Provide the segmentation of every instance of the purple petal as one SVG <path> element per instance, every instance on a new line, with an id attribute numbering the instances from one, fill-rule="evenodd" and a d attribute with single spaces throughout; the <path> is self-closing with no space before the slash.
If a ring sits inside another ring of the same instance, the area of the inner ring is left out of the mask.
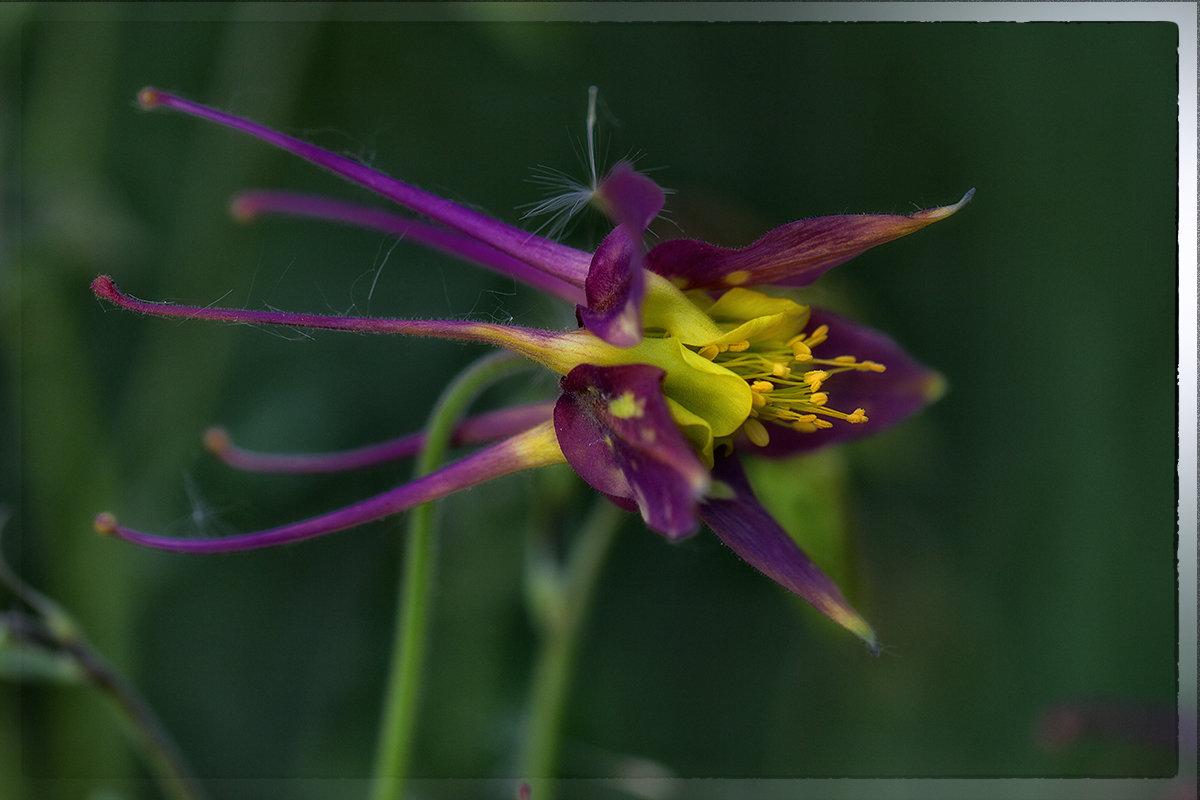
<path id="1" fill-rule="evenodd" d="M 585 283 L 586 307 L 578 307 L 579 321 L 591 332 L 614 346 L 629 347 L 640 342 L 642 334 L 641 306 L 645 291 L 644 256 L 641 236 L 662 208 L 664 197 L 663 190 L 647 177 L 636 172 L 628 162 L 620 162 L 598 186 L 597 196 L 617 226 L 602 243 L 592 258 Z"/>
<path id="2" fill-rule="evenodd" d="M 637 231 L 644 231 L 661 211 L 665 198 L 663 190 L 651 179 L 635 170 L 629 162 L 621 160 L 597 186 L 597 195 L 613 223 L 626 224 Z"/>
<path id="3" fill-rule="evenodd" d="M 149 547 L 179 552 L 208 553 L 241 551 L 287 544 L 320 536 L 371 522 L 494 478 L 523 470 L 563 462 L 562 454 L 558 446 L 551 423 L 547 422 L 524 433 L 489 447 L 419 479 L 345 508 L 296 523 L 253 533 L 210 539 L 181 539 L 148 534 L 118 525 L 112 514 L 97 515 L 95 526 L 99 532 Z"/>
<path id="4" fill-rule="evenodd" d="M 587 305 L 577 307 L 579 320 L 589 331 L 610 344 L 619 347 L 632 347 L 640 342 L 642 335 L 641 305 L 645 289 L 645 279 L 642 266 L 643 258 L 640 241 L 635 239 L 625 225 L 618 225 L 599 246 L 592 260 L 585 284 Z"/>
<path id="5" fill-rule="evenodd" d="M 640 364 L 606 367 L 583 364 L 571 370 L 562 380 L 563 392 L 554 409 L 554 424 L 565 459 L 590 486 L 611 497 L 634 499 L 649 527 L 675 540 L 696 531 L 696 503 L 708 487 L 708 473 L 672 418 L 660 387 L 665 373 L 656 367 Z"/>
<path id="6" fill-rule="evenodd" d="M 258 124 L 152 88 L 144 88 L 138 94 L 139 103 L 146 109 L 163 106 L 214 122 L 248 134 L 337 174 L 401 205 L 470 236 L 560 279 L 579 286 L 585 277 L 589 259 L 587 254 L 509 225 L 395 179 L 352 160 Z"/>
<path id="7" fill-rule="evenodd" d="M 282 474 L 302 474 L 327 473 L 355 470 L 414 456 L 424 447 L 426 437 L 422 431 L 377 444 L 345 451 L 319 454 L 285 454 L 253 452 L 234 445 L 225 429 L 214 427 L 205 432 L 205 446 L 228 466 L 247 471 Z M 553 403 L 539 403 L 497 410 L 465 419 L 456 426 L 451 437 L 452 445 L 472 445 L 492 442 L 530 428 L 551 418 Z"/>
<path id="8" fill-rule="evenodd" d="M 819 569 L 789 535 L 759 503 L 736 455 L 725 457 L 718 456 L 713 472 L 714 485 L 720 485 L 732 496 L 719 499 L 710 496 L 699 505 L 699 515 L 722 541 L 753 567 L 804 599 L 828 617 L 857 635 L 877 654 L 879 645 L 874 631 L 847 601 L 835 583 Z"/>
<path id="9" fill-rule="evenodd" d="M 770 444 L 751 450 L 757 455 L 784 457 L 875 434 L 901 422 L 938 398 L 944 390 L 944 380 L 941 375 L 916 361 L 891 339 L 880 332 L 859 325 L 828 310 L 812 308 L 809 329 L 825 324 L 829 327 L 828 339 L 817 347 L 819 358 L 833 358 L 840 355 L 853 355 L 860 361 L 873 361 L 885 365 L 886 372 L 851 371 L 835 374 L 821 389 L 829 395 L 829 406 L 849 413 L 860 407 L 866 412 L 868 422 L 853 424 L 833 419 L 833 427 L 803 434 L 782 426 L 770 426 Z"/>
<path id="10" fill-rule="evenodd" d="M 481 241 L 450 230 L 386 211 L 319 196 L 280 191 L 256 191 L 239 194 L 232 202 L 231 208 L 235 217 L 244 221 L 265 213 L 282 214 L 322 219 L 376 230 L 417 241 L 429 247 L 475 263 L 573 303 L 583 301 L 584 295 L 578 286 L 550 275 Z"/>
<path id="11" fill-rule="evenodd" d="M 922 210 L 910 215 L 837 215 L 801 220 L 775 228 L 747 247 L 730 249 L 691 239 L 674 240 L 661 243 L 647 254 L 647 268 L 683 284 L 683 288 L 719 288 L 765 284 L 800 286 L 809 285 L 825 272 L 875 246 L 907 235 L 953 214 L 969 201 L 974 192 L 972 188 L 954 205 Z"/>

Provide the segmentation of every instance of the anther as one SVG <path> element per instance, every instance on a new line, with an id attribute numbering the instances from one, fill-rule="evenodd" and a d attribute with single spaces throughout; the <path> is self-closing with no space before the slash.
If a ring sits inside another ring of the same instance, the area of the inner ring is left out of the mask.
<path id="1" fill-rule="evenodd" d="M 763 424 L 758 420 L 754 418 L 748 418 L 743 424 L 743 429 L 750 441 L 759 447 L 766 446 L 769 442 L 769 433 Z"/>
<path id="2" fill-rule="evenodd" d="M 833 424 L 827 420 L 817 418 L 811 423 L 817 428 L 821 429 L 825 429 L 832 428 Z"/>
<path id="3" fill-rule="evenodd" d="M 716 344 L 711 344 L 699 349 L 698 354 L 702 357 L 711 361 L 720 353 L 720 349 Z"/>
<path id="4" fill-rule="evenodd" d="M 728 348 L 728 352 L 744 352 L 750 348 L 750 342 L 746 340 L 729 343 Z"/>
<path id="5" fill-rule="evenodd" d="M 828 400 L 828 395 L 824 392 L 817 392 L 810 395 L 808 401 L 811 405 L 818 406 L 824 405 Z"/>
<path id="6" fill-rule="evenodd" d="M 752 382 L 750 387 L 753 392 L 772 392 L 776 387 L 771 382 L 763 380 L 757 380 Z"/>
<path id="7" fill-rule="evenodd" d="M 856 408 L 853 412 L 846 417 L 847 422 L 854 424 L 863 423 L 867 422 L 869 418 L 865 415 L 865 409 L 861 408 Z"/>
<path id="8" fill-rule="evenodd" d="M 856 360 L 855 356 L 851 355 L 840 355 L 842 356 L 838 356 L 833 360 L 837 363 L 842 364 L 854 364 Z"/>
<path id="9" fill-rule="evenodd" d="M 142 108 L 147 110 L 152 109 L 160 104 L 160 94 L 157 90 L 148 87 L 140 90 L 137 95 L 137 99 Z"/>
<path id="10" fill-rule="evenodd" d="M 798 340 L 792 343 L 792 350 L 795 360 L 801 362 L 812 360 L 811 348 L 803 341 Z"/>
<path id="11" fill-rule="evenodd" d="M 764 408 L 768 403 L 768 401 L 764 394 L 760 392 L 756 392 L 752 391 L 751 399 L 752 401 L 752 409 Z"/>
<path id="12" fill-rule="evenodd" d="M 817 392 L 824 381 L 829 378 L 829 373 L 823 370 L 811 370 L 804 373 L 803 380 L 809 387 L 811 392 Z"/>

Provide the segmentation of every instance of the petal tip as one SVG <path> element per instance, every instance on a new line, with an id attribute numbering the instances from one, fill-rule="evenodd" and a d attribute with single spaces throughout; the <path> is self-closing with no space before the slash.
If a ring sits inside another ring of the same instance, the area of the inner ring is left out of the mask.
<path id="1" fill-rule="evenodd" d="M 934 372 L 927 378 L 924 389 L 924 398 L 927 404 L 931 404 L 941 399 L 948 392 L 949 384 L 945 377 L 940 372 Z"/>
<path id="2" fill-rule="evenodd" d="M 975 186 L 964 192 L 964 195 L 953 205 L 946 207 L 947 212 L 947 216 L 956 212 L 959 210 L 972 200 L 976 190 Z"/>
<path id="3" fill-rule="evenodd" d="M 577 318 L 587 330 L 608 344 L 620 348 L 636 347 L 641 342 L 643 334 L 640 322 L 640 309 L 637 304 L 629 303 L 620 313 L 613 315 L 591 309 L 583 305 L 577 305 Z"/>
<path id="4" fill-rule="evenodd" d="M 639 506 L 642 516 L 643 522 L 652 530 L 661 535 L 669 542 L 675 543 L 684 541 L 693 537 L 700 530 L 700 521 L 694 517 L 671 521 L 665 524 L 653 518 Z"/>
<path id="5" fill-rule="evenodd" d="M 866 646 L 873 656 L 880 656 L 881 646 L 878 638 L 872 627 L 860 616 L 854 612 L 844 615 L 831 615 L 832 619 L 850 632 L 857 636 Z"/>
<path id="6" fill-rule="evenodd" d="M 975 193 L 976 189 L 972 186 L 956 203 L 949 205 L 928 209 L 912 214 L 910 218 L 918 220 L 937 221 L 944 219 L 954 214 L 970 202 Z"/>

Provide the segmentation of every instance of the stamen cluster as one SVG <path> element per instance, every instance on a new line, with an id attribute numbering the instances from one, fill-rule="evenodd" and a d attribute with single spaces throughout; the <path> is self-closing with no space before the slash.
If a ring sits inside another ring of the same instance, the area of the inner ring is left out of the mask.
<path id="1" fill-rule="evenodd" d="M 698 350 L 700 355 L 728 369 L 746 380 L 752 390 L 752 409 L 742 429 L 752 443 L 763 447 L 770 442 L 770 434 L 764 423 L 784 425 L 798 432 L 809 433 L 832 427 L 834 419 L 856 424 L 868 422 L 864 408 L 857 408 L 848 413 L 829 406 L 829 394 L 823 390 L 824 384 L 837 374 L 850 371 L 885 372 L 884 364 L 868 360 L 860 361 L 853 355 L 840 355 L 830 359 L 814 356 L 814 349 L 826 341 L 829 333 L 828 325 L 821 325 L 807 333 L 802 332 L 785 340 L 779 339 L 757 342 L 744 341 L 721 345 L 709 345 Z"/>

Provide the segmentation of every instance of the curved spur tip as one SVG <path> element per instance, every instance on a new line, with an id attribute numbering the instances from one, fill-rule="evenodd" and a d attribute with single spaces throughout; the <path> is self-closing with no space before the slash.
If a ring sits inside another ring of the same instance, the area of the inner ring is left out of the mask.
<path id="1" fill-rule="evenodd" d="M 96 515 L 93 522 L 94 527 L 97 533 L 108 536 L 116 536 L 118 532 L 118 525 L 114 515 L 108 512 L 103 512 Z"/>
<path id="2" fill-rule="evenodd" d="M 149 87 L 145 87 L 138 92 L 137 97 L 137 101 L 143 109 L 148 110 L 155 108 L 160 104 L 161 98 L 159 90 Z"/>

